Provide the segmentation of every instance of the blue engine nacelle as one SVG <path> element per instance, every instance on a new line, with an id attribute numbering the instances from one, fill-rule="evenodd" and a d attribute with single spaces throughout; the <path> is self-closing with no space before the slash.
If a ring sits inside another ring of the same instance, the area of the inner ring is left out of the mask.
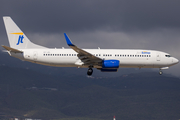
<path id="1" fill-rule="evenodd" d="M 120 67 L 119 66 L 120 61 L 118 60 L 103 60 L 102 63 L 102 68 L 104 69 L 108 68 L 112 69 L 116 69 Z"/>

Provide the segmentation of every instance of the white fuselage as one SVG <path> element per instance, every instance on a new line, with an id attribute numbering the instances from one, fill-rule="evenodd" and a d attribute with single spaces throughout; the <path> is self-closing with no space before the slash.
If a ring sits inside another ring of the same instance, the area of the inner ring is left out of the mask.
<path id="1" fill-rule="evenodd" d="M 162 74 L 162 69 L 166 69 L 170 66 L 177 64 L 179 62 L 176 58 L 172 57 L 167 53 L 161 52 L 162 51 L 146 50 L 124 49 L 82 49 L 78 47 L 74 44 L 72 42 L 66 33 L 64 33 L 64 35 L 67 45 L 72 49 L 51 49 L 32 43 L 27 37 L 9 16 L 4 16 L 3 18 L 10 46 L 8 47 L 9 46 L 2 45 L 8 52 L 11 56 L 27 61 L 39 64 L 51 66 L 62 67 L 80 67 L 89 68 L 87 72 L 87 75 L 92 75 L 93 71 L 92 67 L 93 68 L 97 68 L 97 69 L 102 71 L 103 72 L 116 72 L 120 67 L 139 68 L 159 68 L 160 70 L 159 74 Z"/>
<path id="2" fill-rule="evenodd" d="M 157 68 L 168 67 L 178 63 L 178 61 L 176 58 L 172 57 L 167 53 L 159 51 L 149 50 L 121 49 L 82 49 L 102 59 L 107 60 L 119 60 L 120 62 L 119 67 L 143 68 Z M 78 58 L 77 54 L 74 50 L 70 49 L 20 49 L 24 52 L 23 53 L 19 53 L 9 52 L 10 55 L 19 59 L 35 63 L 40 64 L 51 66 L 62 67 L 83 67 L 88 68 L 89 66 L 83 64 L 83 62 Z M 92 66 L 95 68 L 103 68 L 100 66 L 95 65 L 97 66 Z"/>

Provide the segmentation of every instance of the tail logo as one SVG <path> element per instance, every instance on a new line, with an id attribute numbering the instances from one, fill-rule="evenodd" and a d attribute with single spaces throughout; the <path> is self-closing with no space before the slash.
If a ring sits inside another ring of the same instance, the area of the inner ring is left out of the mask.
<path id="1" fill-rule="evenodd" d="M 23 35 L 19 35 L 18 43 L 15 45 L 20 45 L 18 44 L 23 43 L 23 40 L 24 36 Z"/>
<path id="2" fill-rule="evenodd" d="M 24 39 L 23 33 L 10 33 L 13 34 L 19 35 L 18 41 L 16 45 L 20 45 L 18 44 L 23 43 L 23 39 Z"/>

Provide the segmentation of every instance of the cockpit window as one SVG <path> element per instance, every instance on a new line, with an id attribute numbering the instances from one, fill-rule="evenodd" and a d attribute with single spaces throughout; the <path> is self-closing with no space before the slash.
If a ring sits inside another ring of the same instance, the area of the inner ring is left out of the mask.
<path id="1" fill-rule="evenodd" d="M 172 57 L 169 55 L 164 55 L 167 57 Z"/>

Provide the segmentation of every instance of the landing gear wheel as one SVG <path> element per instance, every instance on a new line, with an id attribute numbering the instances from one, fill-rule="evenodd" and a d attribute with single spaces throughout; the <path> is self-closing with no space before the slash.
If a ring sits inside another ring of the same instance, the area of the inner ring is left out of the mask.
<path id="1" fill-rule="evenodd" d="M 161 71 L 159 71 L 159 75 L 162 75 L 164 73 Z"/>
<path id="2" fill-rule="evenodd" d="M 87 75 L 90 76 L 92 75 L 93 71 L 92 67 L 91 69 L 90 67 L 87 72 Z"/>

